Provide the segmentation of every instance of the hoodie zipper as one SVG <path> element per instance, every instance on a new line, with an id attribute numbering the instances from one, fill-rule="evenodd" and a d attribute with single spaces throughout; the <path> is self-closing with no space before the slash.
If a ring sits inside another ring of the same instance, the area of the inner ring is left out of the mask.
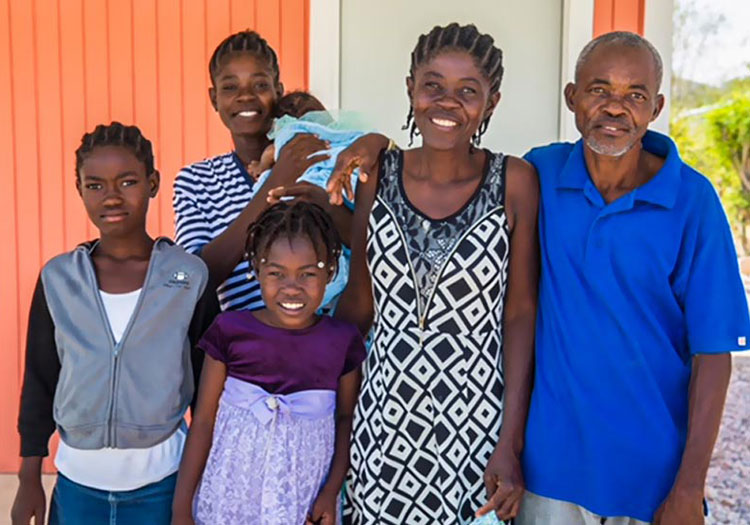
<path id="1" fill-rule="evenodd" d="M 130 331 L 143 302 L 143 298 L 149 282 L 153 266 L 153 261 L 157 248 L 157 243 L 161 240 L 157 238 L 154 243 L 150 257 L 146 275 L 133 312 L 119 342 L 115 344 L 114 335 L 101 296 L 98 282 L 91 254 L 98 244 L 98 240 L 87 252 L 89 275 L 102 322 L 109 334 L 109 347 L 112 358 L 110 388 L 108 404 L 107 429 L 107 435 L 105 447 L 115 448 L 116 435 L 114 429 L 115 394 L 120 350 Z"/>

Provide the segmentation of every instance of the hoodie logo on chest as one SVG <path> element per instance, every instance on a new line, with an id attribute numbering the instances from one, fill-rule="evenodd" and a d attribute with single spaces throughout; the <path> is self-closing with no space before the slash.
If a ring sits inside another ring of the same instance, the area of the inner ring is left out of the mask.
<path id="1" fill-rule="evenodd" d="M 172 274 L 171 278 L 163 285 L 170 287 L 176 287 L 188 289 L 190 286 L 189 274 L 185 271 L 177 271 Z"/>

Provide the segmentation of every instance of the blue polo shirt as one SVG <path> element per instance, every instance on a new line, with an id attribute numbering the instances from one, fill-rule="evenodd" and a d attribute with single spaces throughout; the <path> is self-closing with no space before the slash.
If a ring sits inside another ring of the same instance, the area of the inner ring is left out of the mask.
<path id="1" fill-rule="evenodd" d="M 542 496 L 572 502 L 602 516 L 627 516 L 648 522 L 673 485 L 686 439 L 691 356 L 745 349 L 750 341 L 750 318 L 730 229 L 718 197 L 709 180 L 682 162 L 675 145 L 667 136 L 649 131 L 643 139 L 643 148 L 665 159 L 662 169 L 647 183 L 607 205 L 590 178 L 584 159 L 582 142 L 554 144 L 532 150 L 525 156 L 538 170 L 541 189 L 539 223 L 542 262 L 536 335 L 536 368 L 523 459 L 527 489 Z"/>

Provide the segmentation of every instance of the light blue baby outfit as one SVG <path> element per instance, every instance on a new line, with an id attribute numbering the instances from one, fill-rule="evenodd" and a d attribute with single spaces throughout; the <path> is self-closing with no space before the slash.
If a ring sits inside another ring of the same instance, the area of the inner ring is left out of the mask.
<path id="1" fill-rule="evenodd" d="M 300 182 L 307 182 L 325 189 L 336 162 L 339 153 L 345 149 L 366 132 L 351 129 L 355 123 L 344 115 L 335 121 L 327 111 L 315 111 L 307 113 L 300 118 L 296 118 L 286 115 L 276 119 L 272 130 L 268 136 L 274 140 L 275 152 L 275 161 L 284 146 L 296 135 L 302 133 L 314 134 L 321 139 L 329 142 L 331 148 L 325 151 L 330 158 L 312 165 L 296 180 Z M 344 247 L 338 263 L 338 270 L 332 281 L 327 285 L 322 305 L 326 307 L 331 307 L 345 287 L 348 280 L 350 253 L 349 249 Z M 260 175 L 256 187 L 261 187 L 272 172 L 268 170 Z M 356 191 L 356 186 L 359 175 L 359 170 L 355 170 L 351 177 L 352 188 Z M 345 197 L 344 202 L 349 209 L 354 209 L 354 203 Z"/>

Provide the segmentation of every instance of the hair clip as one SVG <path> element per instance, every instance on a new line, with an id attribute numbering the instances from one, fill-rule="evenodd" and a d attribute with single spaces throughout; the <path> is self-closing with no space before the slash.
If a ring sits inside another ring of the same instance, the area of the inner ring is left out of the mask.
<path id="1" fill-rule="evenodd" d="M 317 267 L 321 269 L 324 268 L 325 264 L 323 261 L 318 261 L 317 266 Z"/>

